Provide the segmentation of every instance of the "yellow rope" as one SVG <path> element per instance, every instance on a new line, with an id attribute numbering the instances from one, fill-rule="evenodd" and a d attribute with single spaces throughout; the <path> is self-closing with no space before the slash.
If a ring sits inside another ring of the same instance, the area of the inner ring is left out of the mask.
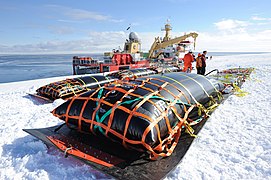
<path id="1" fill-rule="evenodd" d="M 79 78 L 76 79 L 80 80 L 83 84 L 85 86 L 86 86 L 85 82 L 81 79 Z"/>
<path id="2" fill-rule="evenodd" d="M 234 94 L 239 97 L 243 97 L 249 94 L 249 93 L 244 91 L 239 88 L 241 87 L 239 87 L 235 84 L 233 84 L 234 91 L 235 93 Z"/>
<path id="3" fill-rule="evenodd" d="M 210 96 L 201 84 L 196 80 L 195 79 L 188 76 L 184 74 L 180 74 L 178 75 L 186 77 L 197 83 L 208 97 Z M 198 75 L 197 75 L 198 77 L 200 76 Z M 208 82 L 209 82 L 209 81 L 208 80 Z"/>
<path id="4" fill-rule="evenodd" d="M 189 124 L 186 120 L 184 123 L 184 125 L 186 128 L 185 132 L 187 133 L 192 137 L 196 138 L 198 136 L 194 134 L 194 130 Z"/>
<path id="5" fill-rule="evenodd" d="M 213 111 L 219 104 L 216 102 L 212 96 L 209 96 L 210 100 L 210 102 L 214 105 L 212 105 L 208 108 L 206 108 L 196 100 L 189 90 L 181 83 L 178 81 L 172 78 L 165 76 L 161 76 L 167 78 L 177 83 L 183 87 L 188 92 L 191 97 L 195 102 L 196 103 L 196 107 L 198 107 L 198 115 L 201 116 L 202 116 L 202 112 L 203 113 L 208 117 L 209 116 L 209 112 Z M 222 96 L 220 92 L 219 95 L 221 95 Z"/>
<path id="6" fill-rule="evenodd" d="M 194 100 L 196 104 L 200 104 L 194 97 L 190 91 L 186 88 L 187 87 L 183 85 L 183 84 L 176 80 L 170 77 L 166 76 L 161 76 L 163 77 L 171 80 L 182 86 L 189 94 L 193 100 Z"/>
<path id="7" fill-rule="evenodd" d="M 76 94 L 73 87 L 69 84 L 71 83 L 67 83 L 67 87 L 71 89 L 71 90 L 74 94 L 76 97 Z"/>

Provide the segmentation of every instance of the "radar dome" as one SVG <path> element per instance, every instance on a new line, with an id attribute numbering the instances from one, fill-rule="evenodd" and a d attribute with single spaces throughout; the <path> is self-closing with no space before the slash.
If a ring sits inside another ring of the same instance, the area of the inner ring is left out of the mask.
<path id="1" fill-rule="evenodd" d="M 137 33 L 133 32 L 132 31 L 129 35 L 129 40 L 133 42 L 139 42 L 139 39 Z"/>

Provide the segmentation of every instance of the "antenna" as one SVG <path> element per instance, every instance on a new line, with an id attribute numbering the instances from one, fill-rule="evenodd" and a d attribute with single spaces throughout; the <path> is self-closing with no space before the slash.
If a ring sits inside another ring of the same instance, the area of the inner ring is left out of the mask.
<path id="1" fill-rule="evenodd" d="M 126 30 L 128 31 L 129 29 L 131 33 L 131 25 L 130 23 Z"/>

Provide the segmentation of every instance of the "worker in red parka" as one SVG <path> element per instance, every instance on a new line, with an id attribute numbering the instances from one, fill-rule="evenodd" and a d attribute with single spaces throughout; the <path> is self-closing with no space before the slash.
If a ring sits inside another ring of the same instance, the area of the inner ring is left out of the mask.
<path id="1" fill-rule="evenodd" d="M 183 59 L 184 63 L 183 73 L 184 72 L 190 73 L 192 70 L 192 63 L 194 60 L 194 58 L 191 50 L 188 50 L 190 51 L 186 54 L 185 55 Z"/>

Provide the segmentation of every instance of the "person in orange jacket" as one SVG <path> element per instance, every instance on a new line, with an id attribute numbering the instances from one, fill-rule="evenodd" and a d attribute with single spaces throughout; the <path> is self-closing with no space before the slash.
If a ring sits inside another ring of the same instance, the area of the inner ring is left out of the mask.
<path id="1" fill-rule="evenodd" d="M 194 58 L 191 50 L 188 50 L 190 51 L 186 54 L 185 55 L 183 59 L 184 63 L 183 73 L 184 72 L 190 73 L 192 70 L 192 63 L 194 60 Z"/>
<path id="2" fill-rule="evenodd" d="M 201 53 L 198 53 L 198 57 L 196 59 L 196 64 L 197 74 L 201 74 L 202 68 L 202 62 L 201 57 Z"/>

